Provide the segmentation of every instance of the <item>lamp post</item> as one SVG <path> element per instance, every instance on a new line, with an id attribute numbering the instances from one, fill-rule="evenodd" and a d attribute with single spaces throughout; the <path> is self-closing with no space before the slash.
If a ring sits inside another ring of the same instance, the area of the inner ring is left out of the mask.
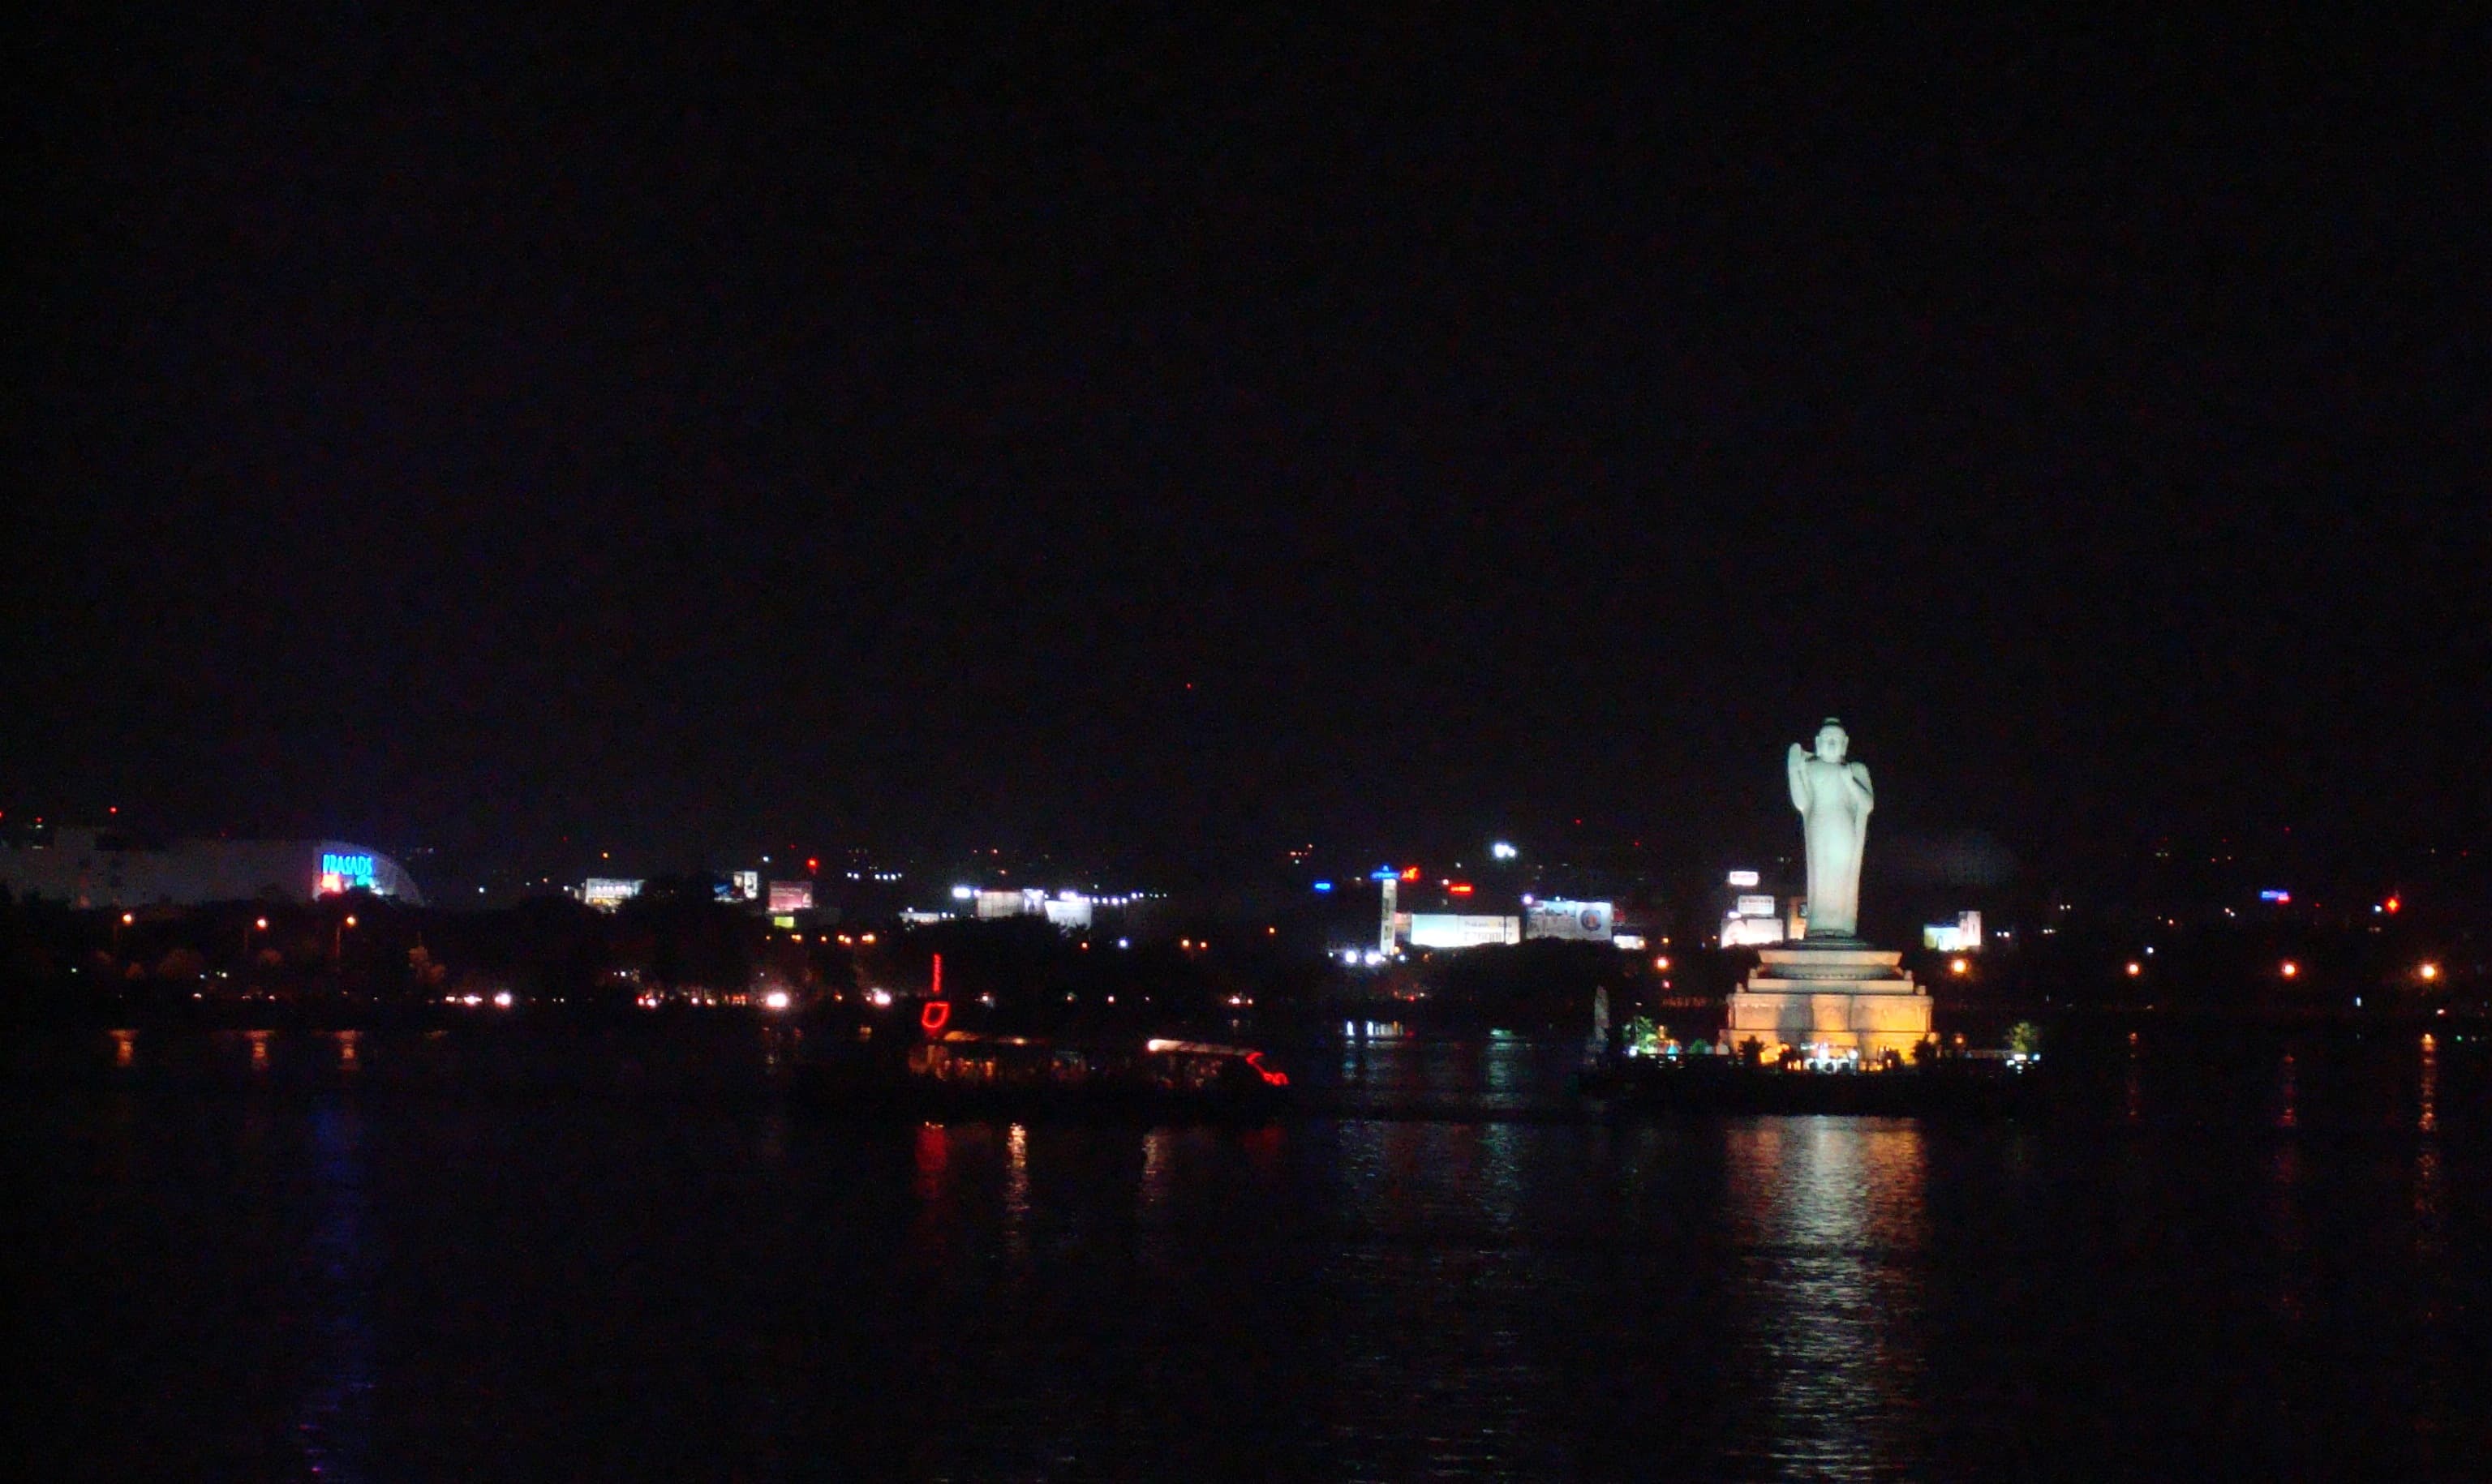
<path id="1" fill-rule="evenodd" d="M 342 951 L 342 932 L 357 925 L 357 918 L 350 914 L 342 917 L 333 929 L 333 972 L 341 971 Z"/>
<path id="2" fill-rule="evenodd" d="M 134 922 L 134 915 L 129 912 L 119 914 L 112 927 L 112 953 L 117 962 L 121 955 L 123 930 Z"/>

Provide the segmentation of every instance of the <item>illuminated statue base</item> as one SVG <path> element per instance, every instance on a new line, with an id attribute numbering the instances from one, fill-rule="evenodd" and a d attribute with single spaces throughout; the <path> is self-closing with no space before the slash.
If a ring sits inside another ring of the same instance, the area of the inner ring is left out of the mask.
<path id="1" fill-rule="evenodd" d="M 1874 1065 L 1889 1051 L 1909 1060 L 1914 1046 L 1932 1038 L 1932 1001 L 1900 965 L 1901 951 L 1873 948 L 1855 940 L 1803 941 L 1798 945 L 1762 949 L 1759 966 L 1731 999 L 1723 1042 L 1735 1050 L 1748 1040 L 1758 1041 L 1769 1062 L 1787 1045 L 1812 1060 L 1856 1060 Z"/>

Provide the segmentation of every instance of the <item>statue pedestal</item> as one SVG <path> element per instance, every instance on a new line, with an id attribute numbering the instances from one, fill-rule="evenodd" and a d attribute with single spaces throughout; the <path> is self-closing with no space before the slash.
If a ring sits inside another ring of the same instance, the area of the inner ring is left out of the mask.
<path id="1" fill-rule="evenodd" d="M 1855 940 L 1804 940 L 1797 945 L 1763 949 L 1759 966 L 1731 999 L 1723 1040 L 1735 1049 L 1750 1038 L 1761 1043 L 1769 1062 L 1781 1044 L 1802 1049 L 1804 1056 L 1840 1058 L 1851 1051 L 1864 1063 L 1874 1063 L 1889 1049 L 1908 1059 L 1914 1045 L 1931 1038 L 1932 1000 L 1900 966 L 1901 951 L 1877 949 Z"/>

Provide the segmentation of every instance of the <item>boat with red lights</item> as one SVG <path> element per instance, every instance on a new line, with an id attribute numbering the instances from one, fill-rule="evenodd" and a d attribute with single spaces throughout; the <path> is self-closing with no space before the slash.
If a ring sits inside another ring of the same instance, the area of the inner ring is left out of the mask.
<path id="1" fill-rule="evenodd" d="M 1257 1048 L 1213 1041 L 1166 1037 L 1069 1038 L 961 1029 L 929 1016 L 921 1038 L 896 1057 L 864 1046 L 807 1065 L 796 1085 L 801 1101 L 828 1111 L 886 1112 L 928 1118 L 1133 1117 L 1191 1120 L 1261 1120 L 1283 1113 L 1290 1104 L 1290 1078 Z"/>

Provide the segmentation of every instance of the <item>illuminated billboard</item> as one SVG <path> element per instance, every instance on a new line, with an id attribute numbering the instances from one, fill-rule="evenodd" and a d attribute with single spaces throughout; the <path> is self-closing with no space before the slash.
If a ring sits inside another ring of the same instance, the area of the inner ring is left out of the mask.
<path id="1" fill-rule="evenodd" d="M 760 877 L 757 871 L 745 870 L 732 873 L 729 880 L 733 894 L 731 899 L 740 902 L 759 900 L 761 895 Z"/>
<path id="2" fill-rule="evenodd" d="M 1932 950 L 1945 952 L 1977 951 L 1982 946 L 1983 937 L 1981 914 L 1976 910 L 1959 913 L 1954 923 L 1925 924 L 1923 931 L 1924 946 Z"/>
<path id="3" fill-rule="evenodd" d="M 774 915 L 786 915 L 813 911 L 815 903 L 814 884 L 809 881 L 773 881 L 768 884 L 767 910 Z"/>
<path id="4" fill-rule="evenodd" d="M 1613 937 L 1615 925 L 1614 904 L 1606 901 L 1581 901 L 1558 898 L 1537 900 L 1528 906 L 1524 935 L 1534 939 L 1549 938 L 1579 941 L 1610 942 Z"/>
<path id="5" fill-rule="evenodd" d="M 356 888 L 371 890 L 376 888 L 375 858 L 369 854 L 354 854 L 323 851 L 315 895 L 335 894 Z"/>
<path id="6" fill-rule="evenodd" d="M 1519 943 L 1522 935 L 1521 919 L 1513 917 L 1416 913 L 1409 915 L 1409 942 L 1416 948 L 1456 948 Z"/>
<path id="7" fill-rule="evenodd" d="M 1778 916 L 1775 898 L 1769 894 L 1741 894 L 1735 900 L 1734 915 L 1738 917 L 1769 918 Z"/>
<path id="8" fill-rule="evenodd" d="M 1755 888 L 1761 885 L 1761 873 L 1753 869 L 1739 869 L 1731 871 L 1727 874 L 1727 884 L 1733 887 L 1747 888 Z"/>
<path id="9" fill-rule="evenodd" d="M 1724 919 L 1720 940 L 1722 947 L 1768 946 L 1780 944 L 1786 940 L 1785 924 L 1777 917 L 1743 917 L 1734 914 Z"/>
<path id="10" fill-rule="evenodd" d="M 580 889 L 580 900 L 591 907 L 606 911 L 613 911 L 622 903 L 638 895 L 644 884 L 637 879 L 588 878 Z"/>

